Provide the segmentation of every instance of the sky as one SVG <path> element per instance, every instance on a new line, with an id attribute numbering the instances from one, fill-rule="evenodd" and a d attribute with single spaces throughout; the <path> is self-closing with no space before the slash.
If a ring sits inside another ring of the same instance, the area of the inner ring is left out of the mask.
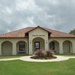
<path id="1" fill-rule="evenodd" d="M 51 29 L 58 30 L 63 32 L 67 32 L 67 33 L 71 30 L 75 28 L 75 0 L 0 0 L 0 34 L 16 30 L 21 29 L 27 27 L 34 27 L 39 25 L 40 26 L 46 27 Z"/>

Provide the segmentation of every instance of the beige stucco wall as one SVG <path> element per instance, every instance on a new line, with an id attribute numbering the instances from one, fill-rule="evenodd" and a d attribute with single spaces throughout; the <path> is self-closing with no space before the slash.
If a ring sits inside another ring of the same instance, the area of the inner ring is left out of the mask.
<path id="1" fill-rule="evenodd" d="M 26 38 L 19 38 L 21 39 L 15 38 L 17 39 L 13 38 L 15 39 L 0 39 L 0 55 L 2 55 L 2 44 L 3 42 L 8 41 L 12 43 L 12 55 L 16 55 L 17 53 L 17 47 L 18 49 L 17 43 L 20 41 L 24 41 L 26 44 L 26 52 L 28 55 L 28 39 Z"/>
<path id="2" fill-rule="evenodd" d="M 49 38 L 49 43 L 52 41 L 57 41 L 59 44 L 59 53 L 62 54 L 63 54 L 63 49 L 64 51 L 63 46 L 63 42 L 66 41 L 70 41 L 72 43 L 71 52 L 71 53 L 75 53 L 75 38 Z"/>
<path id="3" fill-rule="evenodd" d="M 38 28 L 30 32 L 29 33 L 29 54 L 32 54 L 33 52 L 33 45 L 32 47 L 33 43 L 33 39 L 37 38 L 41 38 L 44 39 L 45 50 L 49 49 L 48 48 L 48 32 L 40 28 Z M 41 47 L 44 45 L 41 43 L 42 44 Z"/>

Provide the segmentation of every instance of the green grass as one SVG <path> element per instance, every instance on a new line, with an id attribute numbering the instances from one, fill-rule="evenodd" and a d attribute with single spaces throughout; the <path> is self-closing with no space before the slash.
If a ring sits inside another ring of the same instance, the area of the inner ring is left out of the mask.
<path id="1" fill-rule="evenodd" d="M 75 56 L 75 54 L 57 54 L 55 55 L 67 56 Z"/>
<path id="2" fill-rule="evenodd" d="M 9 61 L 7 61 L 3 62 L 5 61 L 0 61 L 0 75 L 75 75 L 75 59 L 71 59 L 66 61 L 60 62 L 27 62 L 19 60 Z"/>
<path id="3" fill-rule="evenodd" d="M 0 56 L 0 59 L 11 58 L 17 58 L 22 56 Z"/>
<path id="4" fill-rule="evenodd" d="M 21 57 L 26 55 L 13 55 L 11 56 L 0 56 L 0 59 L 11 58 L 16 58 Z"/>

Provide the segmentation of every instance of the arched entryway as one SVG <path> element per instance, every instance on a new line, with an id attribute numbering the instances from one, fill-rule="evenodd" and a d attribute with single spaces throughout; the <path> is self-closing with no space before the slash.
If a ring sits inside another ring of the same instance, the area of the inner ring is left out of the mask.
<path id="1" fill-rule="evenodd" d="M 22 41 L 19 41 L 17 44 L 17 54 L 22 54 L 26 53 L 26 42 Z"/>
<path id="2" fill-rule="evenodd" d="M 55 52 L 57 54 L 59 54 L 59 42 L 55 41 L 51 41 L 49 44 L 49 48 Z"/>
<path id="3" fill-rule="evenodd" d="M 45 48 L 45 43 L 43 38 L 37 37 L 38 38 L 34 38 L 33 41 L 33 51 L 37 49 L 40 49 L 44 50 Z"/>
<path id="4" fill-rule="evenodd" d="M 63 53 L 65 54 L 72 53 L 72 42 L 70 41 L 64 41 L 63 44 Z"/>
<path id="5" fill-rule="evenodd" d="M 10 41 L 6 41 L 2 43 L 2 55 L 12 55 L 12 43 Z"/>

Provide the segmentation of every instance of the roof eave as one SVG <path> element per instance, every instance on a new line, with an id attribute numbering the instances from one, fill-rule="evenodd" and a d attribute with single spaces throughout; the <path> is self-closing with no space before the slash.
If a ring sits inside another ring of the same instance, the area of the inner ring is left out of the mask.
<path id="1" fill-rule="evenodd" d="M 11 38 L 9 39 L 20 38 L 28 38 L 26 37 L 0 37 L 0 39 L 8 39 Z"/>
<path id="2" fill-rule="evenodd" d="M 52 38 L 75 38 L 75 37 L 49 37 Z"/>

